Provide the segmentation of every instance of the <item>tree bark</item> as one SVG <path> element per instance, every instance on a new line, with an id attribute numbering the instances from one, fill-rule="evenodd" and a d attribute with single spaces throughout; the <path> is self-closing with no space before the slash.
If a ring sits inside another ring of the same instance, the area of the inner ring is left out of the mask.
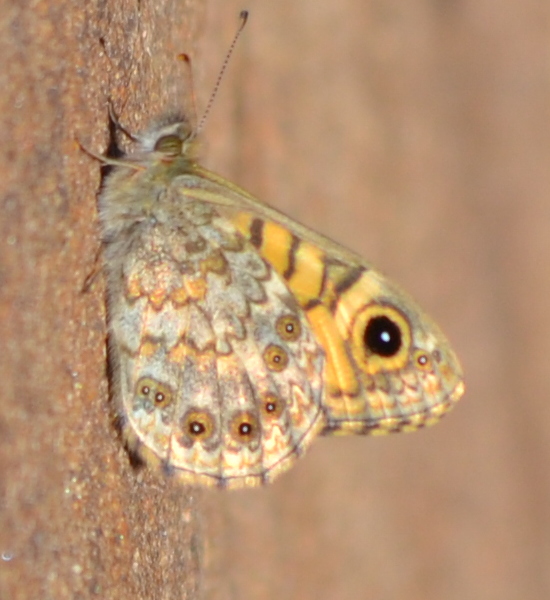
<path id="1" fill-rule="evenodd" d="M 104 152 L 109 141 L 107 99 L 127 126 L 137 131 L 149 122 L 150 115 L 169 110 L 190 90 L 176 54 L 192 45 L 202 13 L 200 3 L 179 4 L 172 1 L 84 3 L 53 1 L 29 3 L 0 2 L 1 89 L 0 142 L 1 237 L 0 290 L 1 381 L 0 444 L 0 597 L 4 599 L 165 598 L 196 598 L 199 582 L 200 535 L 196 517 L 194 492 L 131 465 L 114 428 L 108 398 L 105 359 L 105 308 L 102 276 L 97 276 L 89 292 L 82 291 L 86 278 L 97 268 L 98 236 L 96 197 L 100 183 L 100 164 L 80 149 L 77 140 L 94 152 Z"/>

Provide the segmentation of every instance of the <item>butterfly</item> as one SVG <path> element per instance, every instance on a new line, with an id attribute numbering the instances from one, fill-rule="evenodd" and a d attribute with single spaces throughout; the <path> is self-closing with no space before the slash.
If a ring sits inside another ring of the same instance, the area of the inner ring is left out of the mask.
<path id="1" fill-rule="evenodd" d="M 250 487 L 269 482 L 289 468 L 319 434 L 380 434 L 417 429 L 434 423 L 460 399 L 464 391 L 461 368 L 445 337 L 414 301 L 360 257 L 266 205 L 232 183 L 202 167 L 196 158 L 196 130 L 183 119 L 163 125 L 143 136 L 139 150 L 119 160 L 101 159 L 114 167 L 105 180 L 99 202 L 107 299 L 110 387 L 123 437 L 131 453 L 190 484 L 231 488 Z"/>

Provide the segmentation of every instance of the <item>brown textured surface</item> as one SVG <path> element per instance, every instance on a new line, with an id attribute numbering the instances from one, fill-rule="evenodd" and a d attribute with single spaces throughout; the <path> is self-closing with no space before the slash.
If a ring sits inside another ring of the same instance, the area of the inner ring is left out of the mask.
<path id="1" fill-rule="evenodd" d="M 181 63 L 173 60 L 176 44 L 166 36 L 173 30 L 179 49 L 196 29 L 193 13 L 181 3 L 156 2 L 154 12 L 143 2 L 140 15 L 133 2 L 112 2 L 101 9 L 91 3 L 37 2 L 25 10 L 22 3 L 0 2 L 0 49 L 3 65 L 0 77 L 0 337 L 3 341 L 0 358 L 0 592 L 1 600 L 196 598 L 200 542 L 195 510 L 196 495 L 145 472 L 134 473 L 110 423 L 105 370 L 103 283 L 100 276 L 89 293 L 80 292 L 87 275 L 93 271 L 98 244 L 95 198 L 99 183 L 99 165 L 78 148 L 75 137 L 97 152 L 107 145 L 107 96 L 112 95 L 116 107 L 134 127 L 133 113 L 160 104 L 162 65 L 181 81 Z M 167 85 L 167 93 L 176 98 L 175 89 Z"/>
<path id="2" fill-rule="evenodd" d="M 69 2 L 37 2 L 28 11 L 0 1 L 1 94 L 0 99 L 0 335 L 3 342 L 0 358 L 0 599 L 194 598 L 200 580 L 207 600 L 274 599 L 537 599 L 550 596 L 550 518 L 548 360 L 550 282 L 544 260 L 550 255 L 549 84 L 548 44 L 550 7 L 540 2 L 432 2 L 293 0 L 249 2 L 252 14 L 205 130 L 207 165 L 299 219 L 358 250 L 408 289 L 443 326 L 463 361 L 468 385 L 466 398 L 441 424 L 425 432 L 383 438 L 322 439 L 295 468 L 268 489 L 230 493 L 191 493 L 145 472 L 133 472 L 109 422 L 104 367 L 102 280 L 83 296 L 79 287 L 93 267 L 97 243 L 95 200 L 99 167 L 75 148 L 74 135 L 96 151 L 107 144 L 105 101 L 110 94 L 123 121 L 134 129 L 185 101 L 185 82 L 174 53 L 198 49 L 197 81 L 199 106 L 203 107 L 243 3 L 210 1 L 205 29 L 202 3 L 145 1 L 75 10 Z"/>

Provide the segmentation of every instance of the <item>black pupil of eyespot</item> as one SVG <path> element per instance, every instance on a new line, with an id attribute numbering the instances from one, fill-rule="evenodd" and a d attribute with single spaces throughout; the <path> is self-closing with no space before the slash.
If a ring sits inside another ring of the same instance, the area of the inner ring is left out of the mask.
<path id="1" fill-rule="evenodd" d="M 195 435 L 199 435 L 205 432 L 205 428 L 204 424 L 196 421 L 190 423 L 189 428 L 191 433 Z"/>
<path id="2" fill-rule="evenodd" d="M 142 392 L 144 395 L 148 395 L 150 391 L 150 390 L 148 386 L 143 386 L 142 391 Z"/>
<path id="3" fill-rule="evenodd" d="M 163 402 L 165 397 L 163 393 L 160 392 L 156 394 L 155 399 L 156 402 L 159 403 Z"/>
<path id="4" fill-rule="evenodd" d="M 292 333 L 294 330 L 294 325 L 291 323 L 287 323 L 286 326 L 286 332 L 288 333 Z"/>
<path id="5" fill-rule="evenodd" d="M 364 335 L 364 341 L 367 348 L 373 353 L 381 356 L 388 357 L 395 355 L 401 347 L 402 341 L 401 331 L 397 325 L 387 317 L 383 316 L 371 318 L 366 328 Z"/>
<path id="6" fill-rule="evenodd" d="M 252 426 L 248 423 L 244 422 L 246 423 L 241 423 L 239 427 L 239 433 L 242 435 L 249 435 L 252 431 Z"/>
<path id="7" fill-rule="evenodd" d="M 276 408 L 274 403 L 272 402 L 268 402 L 266 405 L 266 410 L 269 412 L 273 412 L 275 409 Z"/>

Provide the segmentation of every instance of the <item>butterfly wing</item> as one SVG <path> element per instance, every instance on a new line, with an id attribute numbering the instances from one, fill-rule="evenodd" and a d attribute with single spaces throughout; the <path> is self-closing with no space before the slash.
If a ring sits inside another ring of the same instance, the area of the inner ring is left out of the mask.
<path id="1" fill-rule="evenodd" d="M 176 124 L 157 134 L 153 146 L 116 164 L 100 196 L 108 302 L 111 387 L 127 444 L 149 462 L 158 463 L 187 482 L 230 487 L 254 486 L 270 480 L 288 468 L 318 433 L 379 433 L 413 429 L 433 423 L 461 397 L 464 389 L 460 366 L 445 337 L 413 301 L 359 257 L 274 210 L 192 161 L 187 144 L 191 139 L 183 125 Z"/>
<path id="2" fill-rule="evenodd" d="M 326 420 L 325 433 L 384 433 L 403 430 L 413 430 L 436 422 L 462 396 L 464 389 L 461 367 L 445 336 L 413 300 L 358 256 L 242 193 L 240 199 L 225 207 L 225 214 L 283 279 L 306 315 L 310 325 L 326 354 L 323 405 Z"/>
<path id="3" fill-rule="evenodd" d="M 159 463 L 188 482 L 229 487 L 253 486 L 267 481 L 288 468 L 324 425 L 322 404 L 324 351 L 302 309 L 280 275 L 259 254 L 253 245 L 219 212 L 215 199 L 226 190 L 211 186 L 207 179 L 165 176 L 166 167 L 149 159 L 146 170 L 118 169 L 107 182 L 100 201 L 108 288 L 109 328 L 109 350 L 112 373 L 111 386 L 128 446 L 149 461 Z"/>

